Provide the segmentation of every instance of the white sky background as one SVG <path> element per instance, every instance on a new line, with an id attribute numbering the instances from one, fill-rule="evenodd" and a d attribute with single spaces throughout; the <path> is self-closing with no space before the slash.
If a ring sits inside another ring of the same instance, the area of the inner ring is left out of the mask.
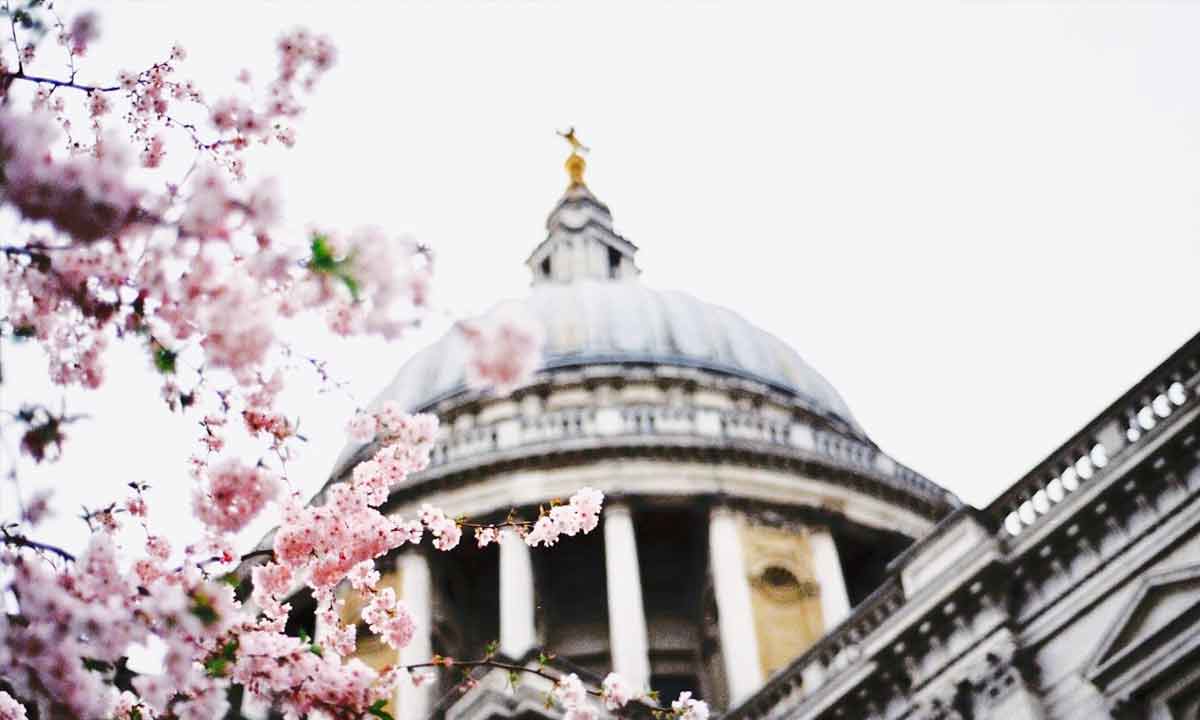
<path id="1" fill-rule="evenodd" d="M 613 210 L 617 230 L 640 246 L 644 282 L 729 307 L 791 344 L 840 390 L 864 427 L 884 450 L 977 505 L 988 502 L 1197 330 L 1195 275 L 1200 243 L 1200 5 L 939 3 L 819 4 L 197 3 L 100 4 L 104 36 L 80 74 L 84 82 L 147 66 L 178 40 L 190 52 L 181 72 L 218 97 L 243 66 L 263 81 L 274 74 L 274 39 L 297 23 L 333 36 L 340 54 L 300 125 L 297 148 L 251 155 L 253 171 L 282 177 L 289 225 L 298 237 L 310 223 L 345 229 L 368 223 L 415 235 L 437 249 L 437 299 L 455 314 L 469 314 L 526 291 L 525 256 L 544 236 L 544 219 L 565 188 L 565 145 L 552 131 L 574 124 L 591 149 L 587 183 Z M 199 429 L 166 413 L 141 347 L 110 353 L 110 379 L 102 393 L 68 392 L 69 407 L 93 413 L 92 423 L 74 427 L 64 460 L 48 471 L 21 466 L 25 490 L 51 484 L 59 489 L 60 517 L 45 530 L 72 545 L 83 535 L 69 516 L 79 503 L 121 497 L 129 479 L 152 482 L 155 519 L 183 541 L 194 531 L 184 464 Z M 304 487 L 317 488 L 344 442 L 342 425 L 354 405 L 299 385 L 287 397 L 311 440 L 291 473 Z M 343 342 L 308 333 L 299 344 L 324 357 L 365 404 L 420 343 Z M 7 349 L 4 405 L 54 397 L 37 351 Z M 0 516 L 11 516 L 11 503 L 0 498 Z"/>

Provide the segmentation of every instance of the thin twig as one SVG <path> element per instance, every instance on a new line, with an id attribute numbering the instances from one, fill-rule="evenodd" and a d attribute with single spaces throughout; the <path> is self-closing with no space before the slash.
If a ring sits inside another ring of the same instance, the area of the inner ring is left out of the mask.
<path id="1" fill-rule="evenodd" d="M 73 554 L 61 548 L 29 539 L 23 535 L 13 534 L 6 528 L 0 528 L 0 543 L 17 547 L 23 547 L 39 551 L 52 553 L 67 561 L 74 562 L 76 558 Z"/>
<path id="2" fill-rule="evenodd" d="M 487 658 L 466 661 L 449 658 L 436 657 L 428 662 L 411 664 L 404 666 L 406 671 L 411 672 L 418 669 L 441 667 L 449 669 L 458 668 L 473 668 L 484 667 L 505 670 L 511 672 L 521 672 L 538 676 L 556 683 L 560 680 L 559 676 L 547 672 L 540 667 L 529 667 L 512 663 L 507 663 Z M 588 692 L 595 695 L 600 695 L 599 691 L 594 691 L 589 689 Z"/>
<path id="3" fill-rule="evenodd" d="M 23 67 L 22 50 L 17 39 L 15 24 L 16 23 L 15 16 L 11 11 L 10 3 L 5 1 L 5 9 L 10 18 L 10 23 L 11 35 L 15 50 L 16 55 L 18 62 L 18 69 L 19 73 L 23 73 Z"/>
<path id="4" fill-rule="evenodd" d="M 18 72 L 0 75 L 0 82 L 6 85 L 13 80 L 23 80 L 38 84 L 47 84 L 52 86 L 79 90 L 87 93 L 96 92 L 113 92 L 121 89 L 120 85 L 106 86 L 96 86 L 77 83 L 72 80 L 63 80 L 47 77 L 26 74 L 19 66 Z"/>

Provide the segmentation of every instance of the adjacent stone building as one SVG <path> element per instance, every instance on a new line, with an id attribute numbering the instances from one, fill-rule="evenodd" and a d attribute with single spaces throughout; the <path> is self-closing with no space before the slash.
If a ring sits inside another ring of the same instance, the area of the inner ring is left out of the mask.
<path id="1" fill-rule="evenodd" d="M 547 220 L 547 236 L 526 260 L 534 282 L 523 306 L 546 326 L 545 362 L 532 381 L 504 397 L 468 389 L 465 380 L 466 346 L 455 332 L 413 357 L 379 398 L 439 415 L 443 425 L 430 467 L 394 492 L 385 509 L 410 516 L 425 501 L 476 520 L 500 520 L 513 508 L 535 515 L 538 506 L 590 485 L 607 496 L 600 530 L 536 551 L 516 540 L 483 550 L 463 546 L 449 553 L 407 548 L 384 563 L 385 575 L 428 630 L 405 651 L 404 660 L 478 656 L 492 639 L 513 663 L 535 662 L 540 648 L 555 652 L 554 664 L 595 680 L 610 668 L 666 696 L 691 688 L 730 720 L 858 718 L 1195 718 L 1200 707 L 1200 477 L 1197 430 L 1200 336 L 1192 340 L 986 508 L 976 509 L 878 449 L 831 385 L 783 342 L 734 313 L 684 294 L 655 290 L 641 280 L 634 244 L 615 233 L 611 213 L 583 183 L 583 158 L 570 156 L 571 185 Z M 464 719 L 557 717 L 536 678 L 512 689 L 504 672 L 480 673 L 477 685 L 463 693 L 453 678 L 401 694 L 393 708 L 398 717 Z M 360 656 L 381 666 L 397 659 L 361 627 Z M 341 458 L 330 482 L 340 481 L 371 448 L 352 447 Z"/>

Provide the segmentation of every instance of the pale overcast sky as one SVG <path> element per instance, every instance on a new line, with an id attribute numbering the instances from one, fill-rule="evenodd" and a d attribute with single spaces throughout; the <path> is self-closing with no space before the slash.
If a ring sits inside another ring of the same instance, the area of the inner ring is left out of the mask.
<path id="1" fill-rule="evenodd" d="M 375 225 L 415 235 L 438 251 L 438 296 L 443 306 L 462 315 L 527 291 L 524 257 L 544 236 L 544 218 L 565 188 L 564 146 L 553 130 L 573 124 L 590 147 L 588 185 L 613 211 L 617 230 L 639 245 L 643 282 L 729 307 L 790 343 L 840 390 L 863 426 L 883 449 L 976 505 L 989 501 L 1200 328 L 1194 275 L 1200 256 L 1200 6 L 1180 3 L 500 3 L 135 3 L 100 5 L 105 36 L 80 77 L 94 80 L 160 58 L 176 39 L 190 51 L 182 73 L 219 90 L 244 66 L 264 80 L 273 70 L 273 42 L 281 30 L 300 24 L 333 36 L 340 53 L 303 122 L 294 151 L 259 153 L 255 172 L 282 176 L 290 227 Z M 190 484 L 182 469 L 195 429 L 166 415 L 140 349 L 114 353 L 111 381 L 99 396 L 70 391 L 72 407 L 89 409 L 95 420 L 76 429 L 65 460 L 49 472 L 25 472 L 30 483 L 56 480 L 68 514 L 79 498 L 112 498 L 131 479 L 154 482 L 160 517 L 185 531 Z M 341 343 L 310 335 L 308 351 L 328 357 L 361 401 L 371 400 L 417 344 Z M 319 485 L 344 441 L 341 429 L 352 402 L 292 393 L 312 439 L 292 474 L 309 488 Z M 26 351 L 9 353 L 5 404 L 44 394 L 44 367 Z"/>

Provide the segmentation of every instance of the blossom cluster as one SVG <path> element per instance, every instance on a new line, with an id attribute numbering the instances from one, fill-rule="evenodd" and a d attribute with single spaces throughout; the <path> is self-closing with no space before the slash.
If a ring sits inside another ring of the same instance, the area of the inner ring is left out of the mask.
<path id="1" fill-rule="evenodd" d="M 276 533 L 273 545 L 274 561 L 252 569 L 254 588 L 252 599 L 266 615 L 278 622 L 286 618 L 289 608 L 281 602 L 297 582 L 307 582 L 318 602 L 317 616 L 328 631 L 323 642 L 333 655 L 347 656 L 355 652 L 354 625 L 342 625 L 334 588 L 345 579 L 369 597 L 362 617 L 383 640 L 400 649 L 409 643 L 415 630 L 411 616 L 390 588 L 376 589 L 379 573 L 372 567 L 375 559 L 406 543 L 419 543 L 427 528 L 435 538 L 435 546 L 448 550 L 451 533 L 460 532 L 456 524 L 434 508 L 426 508 L 419 519 L 410 520 L 382 515 L 377 509 L 387 499 L 390 489 L 427 465 L 438 423 L 433 415 L 406 415 L 391 402 L 363 420 L 382 441 L 372 458 L 355 466 L 349 481 L 328 488 L 325 504 L 303 506 L 295 496 L 284 502 L 284 521 Z"/>
<path id="2" fill-rule="evenodd" d="M 581 533 L 590 533 L 598 524 L 604 493 L 589 487 L 585 487 L 576 492 L 565 504 L 553 504 L 548 510 L 542 509 L 537 520 L 532 523 L 508 521 L 499 525 L 486 525 L 475 528 L 476 545 L 481 548 L 501 541 L 503 533 L 513 533 L 531 547 L 543 546 L 550 547 L 557 543 L 562 535 L 571 536 Z M 454 539 L 456 545 L 458 538 L 457 534 Z"/>
<path id="3" fill-rule="evenodd" d="M 387 440 L 371 460 L 357 466 L 350 481 L 331 487 L 326 505 L 302 507 L 294 495 L 285 500 L 284 523 L 275 537 L 274 561 L 251 569 L 254 607 L 237 602 L 229 585 L 208 580 L 204 569 L 213 560 L 226 567 L 236 559 L 228 538 L 247 524 L 277 492 L 279 479 L 265 469 L 227 460 L 204 470 L 203 490 L 196 491 L 196 512 L 214 534 L 184 549 L 183 565 L 170 567 L 171 545 L 159 535 L 147 535 L 144 555 L 126 568 L 119 560 L 113 533 L 119 529 L 118 511 L 144 522 L 145 503 L 140 484 L 126 503 L 91 515 L 99 526 L 85 555 L 62 571 L 18 551 L 0 553 L 0 562 L 11 568 L 14 580 L 7 586 L 20 600 L 19 616 L 0 616 L 0 666 L 16 697 L 40 705 L 42 716 L 154 718 L 165 713 L 187 719 L 219 717 L 225 713 L 225 691 L 231 682 L 299 717 L 316 710 L 358 713 L 392 694 L 404 674 L 396 670 L 379 672 L 350 657 L 355 649 L 354 626 L 340 626 L 332 590 L 344 579 L 370 595 L 362 619 L 394 648 L 408 645 L 416 629 L 411 615 L 390 588 L 376 589 L 379 574 L 371 564 L 376 557 L 406 542 L 419 542 L 426 529 L 445 537 L 456 523 L 430 507 L 415 521 L 388 518 L 377 511 L 392 484 L 425 467 L 437 425 L 431 416 L 407 416 L 389 405 L 373 416 L 379 436 Z M 284 600 L 299 581 L 308 583 L 319 599 L 318 612 L 330 631 L 318 655 L 307 641 L 284 635 L 289 609 Z M 162 673 L 135 677 L 133 696 L 120 695 L 114 690 L 112 672 L 131 647 L 153 636 L 167 644 Z"/>
<path id="4" fill-rule="evenodd" d="M 692 698 L 692 691 L 682 691 L 676 700 L 671 703 L 672 710 L 677 720 L 708 720 L 710 712 L 708 705 L 704 701 Z"/>
<path id="5" fill-rule="evenodd" d="M 597 707 L 589 701 L 589 694 L 596 694 L 606 710 L 617 714 L 631 701 L 648 699 L 646 695 L 636 691 L 619 674 L 612 672 L 605 677 L 598 692 L 588 690 L 576 673 L 571 673 L 560 677 L 552 690 L 552 695 L 565 709 L 564 720 L 597 720 L 600 715 Z M 671 704 L 671 711 L 657 716 L 665 716 L 673 720 L 708 720 L 710 711 L 706 702 L 693 698 L 691 691 L 683 691 Z"/>
<path id="6" fill-rule="evenodd" d="M 113 538 L 103 531 L 93 535 L 87 551 L 71 569 L 59 573 L 43 561 L 19 556 L 4 558 L 12 573 L 10 588 L 20 600 L 19 614 L 0 614 L 0 666 L 17 697 L 37 704 L 40 717 L 109 717 L 119 698 L 111 683 L 111 673 L 132 644 L 143 643 L 153 634 L 166 646 L 162 675 L 142 675 L 133 680 L 140 701 L 148 706 L 147 716 L 164 711 L 170 701 L 177 715 L 184 718 L 210 718 L 224 713 L 225 699 L 223 687 L 213 682 L 194 660 L 211 652 L 217 639 L 230 630 L 237 615 L 231 587 L 206 581 L 193 570 L 189 572 L 162 572 L 145 587 L 137 574 L 122 570 Z"/>
<path id="7" fill-rule="evenodd" d="M 35 339 L 47 353 L 53 382 L 97 388 L 105 381 L 104 356 L 114 337 L 146 343 L 163 378 L 163 395 L 172 410 L 201 406 L 241 414 L 251 435 L 267 435 L 277 447 L 294 433 L 294 425 L 270 402 L 252 402 L 260 378 L 273 376 L 269 366 L 286 350 L 277 335 L 278 320 L 304 312 L 325 313 L 339 334 L 368 333 L 394 338 L 417 322 L 428 298 L 430 254 L 411 240 L 390 238 L 374 227 L 348 234 L 318 233 L 307 246 L 281 244 L 275 236 L 282 210 L 280 183 L 270 177 L 248 186 L 241 182 L 248 148 L 274 139 L 293 144 L 293 122 L 305 111 L 302 97 L 335 62 L 336 51 L 328 39 L 298 29 L 280 38 L 278 72 L 262 92 L 236 93 L 209 103 L 192 82 L 178 78 L 187 51 L 175 45 L 167 58 L 141 71 L 121 71 L 111 87 L 75 85 L 73 76 L 60 82 L 61 93 L 39 88 L 23 110 L 16 83 L 5 82 L 6 104 L 0 115 L 0 185 L 4 202 L 31 226 L 30 234 L 0 248 L 0 304 L 6 309 L 0 332 Z M 177 141 L 191 143 L 194 160 L 182 183 L 165 177 L 166 192 L 150 191 L 134 182 L 139 146 L 142 166 L 158 168 Z M 85 14 L 59 26 L 59 40 L 75 59 L 99 36 L 97 17 Z M 67 100 L 80 97 L 95 137 L 90 143 L 75 133 Z M 61 437 L 48 445 L 31 425 L 25 448 L 35 460 L 47 459 L 46 447 L 61 450 Z M 207 377 L 224 372 L 234 381 L 222 388 Z M 198 370 L 194 381 L 183 377 L 184 360 Z M 225 439 L 208 433 L 201 439 L 213 449 Z M 120 115 L 123 134 L 107 119 Z M 212 388 L 205 402 L 197 395 Z"/>
<path id="8" fill-rule="evenodd" d="M 572 496 L 567 504 L 552 507 L 549 512 L 541 515 L 525 538 L 526 543 L 532 547 L 540 545 L 552 547 L 562 535 L 573 536 L 581 532 L 585 534 L 590 532 L 597 526 L 604 494 L 590 487 L 582 489 Z"/>
<path id="9" fill-rule="evenodd" d="M 0 720 L 28 720 L 27 710 L 6 692 L 0 690 Z"/>
<path id="10" fill-rule="evenodd" d="M 371 631 L 384 640 L 386 644 L 396 649 L 402 649 L 410 643 L 417 628 L 411 614 L 403 602 L 397 600 L 393 588 L 384 588 L 373 595 L 361 614 Z"/>
<path id="11" fill-rule="evenodd" d="M 276 236 L 282 209 L 280 186 L 270 179 L 246 186 L 246 149 L 267 142 L 292 146 L 302 97 L 336 61 L 330 41 L 299 29 L 278 40 L 279 68 L 263 92 L 234 93 L 212 100 L 177 74 L 188 53 L 179 45 L 146 69 L 118 73 L 112 87 L 75 84 L 74 64 L 100 36 L 97 16 L 88 12 L 56 25 L 72 75 L 35 91 L 25 109 L 15 81 L 46 82 L 0 65 L 0 199 L 31 227 L 28 236 L 0 246 L 0 333 L 33 339 L 45 350 L 54 383 L 97 388 L 105 379 L 104 355 L 114 339 L 143 343 L 162 378 L 162 396 L 173 410 L 197 414 L 206 452 L 192 459 L 193 507 L 207 534 L 178 549 L 149 526 L 144 484 L 132 483 L 133 497 L 84 514 L 94 534 L 80 557 L 11 533 L 31 529 L 49 512 L 48 494 L 31 496 L 18 523 L 0 527 L 0 596 L 17 599 L 0 617 L 0 720 L 34 717 L 175 718 L 194 720 L 224 716 L 231 684 L 289 716 L 360 717 L 394 694 L 400 680 L 425 681 L 397 665 L 376 671 L 356 658 L 356 624 L 344 624 L 336 588 L 345 581 L 364 598 L 360 619 L 392 648 L 404 648 L 421 629 L 393 588 L 380 587 L 376 559 L 429 533 L 433 547 L 447 552 L 460 544 L 466 522 L 427 504 L 409 520 L 380 512 L 392 489 L 427 466 L 438 427 L 433 415 L 409 415 L 394 403 L 354 416 L 347 429 L 358 443 L 375 443 L 372 456 L 310 505 L 289 489 L 284 467 L 296 427 L 277 402 L 286 381 L 279 365 L 293 356 L 277 333 L 282 320 L 305 312 L 322 313 L 335 333 L 397 337 L 419 320 L 428 303 L 433 258 L 425 247 L 374 228 L 345 233 L 315 232 L 306 247 L 289 246 Z M 458 326 L 471 354 L 467 367 L 472 383 L 505 392 L 528 380 L 540 363 L 541 326 L 511 307 Z M 481 548 L 510 531 L 533 547 L 596 529 L 604 495 L 586 487 L 535 519 L 475 527 Z M 252 592 L 246 604 L 234 594 L 235 537 L 276 501 L 283 519 L 265 553 L 272 559 L 249 570 Z M 17 416 L 28 428 L 20 447 L 39 463 L 59 455 L 69 417 L 36 407 Z M 312 589 L 322 632 L 319 641 L 287 635 L 289 596 L 302 585 Z M 133 677 L 131 690 L 116 690 L 131 649 L 154 641 L 164 647 L 161 672 Z M 271 446 L 279 466 L 227 457 L 226 434 L 239 430 Z M 155 176 L 156 185 L 138 186 L 138 165 L 165 175 L 175 153 L 175 137 L 192 147 L 183 181 Z M 600 694 L 609 710 L 623 707 L 634 695 L 616 676 L 608 677 Z M 139 552 L 123 558 L 117 539 L 124 519 L 146 536 Z M 585 692 L 576 677 L 562 692 L 579 720 L 590 717 Z M 707 706 L 680 696 L 680 720 L 707 720 Z M 72 127 L 69 95 L 75 93 L 93 138 Z M 26 66 L 37 58 L 35 43 L 17 47 Z M 43 12 L 31 1 L 21 12 Z"/>
<path id="12" fill-rule="evenodd" d="M 230 533 L 239 531 L 247 525 L 279 491 L 279 481 L 275 474 L 261 467 L 248 467 L 231 458 L 207 470 L 207 485 L 200 485 L 196 487 L 193 499 L 195 513 L 200 520 L 217 531 Z"/>
<path id="13" fill-rule="evenodd" d="M 142 193 L 129 185 L 125 177 L 132 165 L 132 155 L 117 137 L 110 136 L 97 145 L 97 152 L 90 156 L 77 156 L 59 162 L 50 156 L 47 150 L 58 134 L 58 129 L 51 118 L 43 113 L 23 114 L 7 109 L 0 113 L 0 163 L 4 170 L 5 199 L 31 221 L 45 220 L 58 230 L 84 243 L 119 234 L 138 219 Z M 99 257 L 86 258 L 100 270 L 117 268 L 104 268 Z"/>

